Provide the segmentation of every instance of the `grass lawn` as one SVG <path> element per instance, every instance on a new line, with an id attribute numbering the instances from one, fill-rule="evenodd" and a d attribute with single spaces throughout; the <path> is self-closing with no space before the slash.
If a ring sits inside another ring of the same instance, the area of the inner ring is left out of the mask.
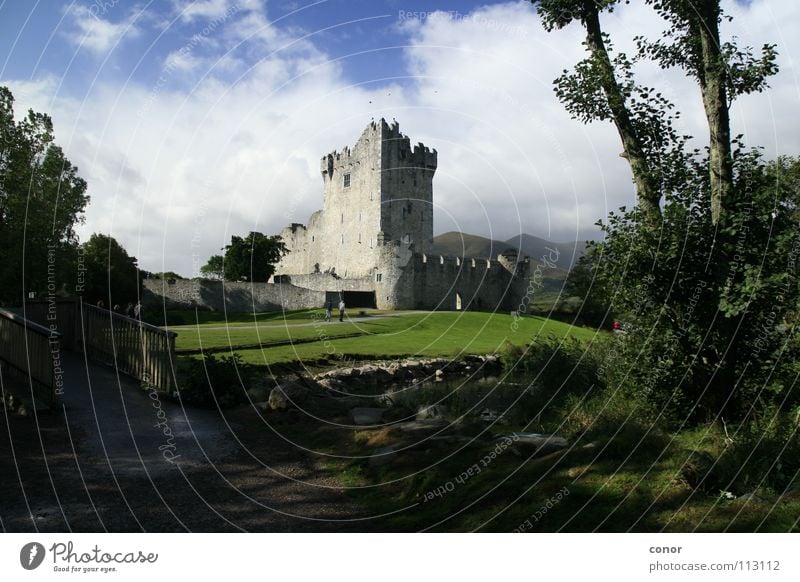
<path id="1" fill-rule="evenodd" d="M 314 360 L 332 356 L 396 357 L 401 356 L 451 356 L 491 353 L 501 348 L 507 342 L 523 346 L 541 337 L 573 337 L 586 342 L 594 336 L 595 331 L 539 317 L 513 318 L 509 315 L 477 312 L 441 312 L 404 314 L 355 322 L 322 322 L 318 319 L 312 320 L 307 312 L 285 322 L 272 319 L 259 320 L 260 325 L 247 325 L 215 325 L 209 320 L 203 325 L 169 327 L 178 333 L 177 350 L 197 350 L 236 351 L 245 362 L 253 364 L 272 364 L 303 360 Z"/>

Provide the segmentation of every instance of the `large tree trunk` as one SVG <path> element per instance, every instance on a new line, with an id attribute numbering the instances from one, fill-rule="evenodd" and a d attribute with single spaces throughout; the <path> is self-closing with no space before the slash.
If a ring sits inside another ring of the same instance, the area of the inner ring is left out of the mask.
<path id="1" fill-rule="evenodd" d="M 696 4 L 697 23 L 695 32 L 699 37 L 701 45 L 702 69 L 698 71 L 704 107 L 710 134 L 710 175 L 712 218 L 714 225 L 719 222 L 723 209 L 731 210 L 733 191 L 733 174 L 731 148 L 730 121 L 728 107 L 726 62 L 723 57 L 720 44 L 719 23 L 720 13 L 719 0 L 702 0 Z"/>
<path id="2" fill-rule="evenodd" d="M 657 181 L 653 179 L 641 140 L 637 134 L 625 103 L 625 97 L 614 75 L 614 70 L 604 41 L 600 24 L 598 8 L 592 0 L 586 0 L 584 7 L 585 26 L 587 33 L 587 46 L 596 62 L 601 67 L 601 84 L 607 98 L 612 117 L 621 139 L 624 150 L 623 154 L 630 166 L 636 188 L 639 207 L 649 219 L 660 219 L 660 190 Z"/>

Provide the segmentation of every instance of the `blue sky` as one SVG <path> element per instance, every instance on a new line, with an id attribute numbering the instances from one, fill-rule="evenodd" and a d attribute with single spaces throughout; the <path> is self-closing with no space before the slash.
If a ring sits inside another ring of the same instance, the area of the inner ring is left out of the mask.
<path id="1" fill-rule="evenodd" d="M 322 203 L 318 159 L 329 151 L 353 144 L 371 118 L 396 118 L 407 136 L 439 150 L 439 168 L 434 182 L 435 232 L 458 230 L 506 240 L 523 231 L 557 241 L 593 236 L 595 221 L 634 198 L 629 171 L 619 154 L 619 140 L 610 124 L 584 126 L 570 119 L 552 93 L 552 79 L 583 57 L 578 26 L 546 34 L 529 2 L 409 1 L 165 0 L 160 1 L 86 0 L 71 2 L 0 1 L 0 82 L 14 91 L 19 115 L 29 107 L 53 115 L 57 139 L 88 182 L 92 200 L 80 236 L 102 231 L 117 237 L 149 270 L 176 270 L 190 276 L 233 235 L 255 230 L 274 234 L 290 222 L 304 222 Z M 800 127 L 796 116 L 799 3 L 780 0 L 724 3 L 734 20 L 723 31 L 752 46 L 777 42 L 781 69 L 769 93 L 741 98 L 732 108 L 735 131 L 770 155 L 800 153 Z M 644 67 L 641 78 L 669 94 L 683 111 L 684 131 L 703 137 L 705 130 L 697 87 L 675 71 L 667 73 Z M 625 49 L 636 34 L 658 35 L 663 25 L 643 3 L 631 3 L 603 19 L 618 48 Z"/>

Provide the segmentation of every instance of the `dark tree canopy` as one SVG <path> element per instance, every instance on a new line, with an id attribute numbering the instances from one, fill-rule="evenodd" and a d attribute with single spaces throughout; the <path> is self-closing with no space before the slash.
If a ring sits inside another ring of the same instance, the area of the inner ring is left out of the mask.
<path id="1" fill-rule="evenodd" d="M 288 251 L 279 236 L 268 236 L 258 232 L 250 232 L 246 237 L 232 236 L 230 245 L 226 245 L 224 256 L 216 255 L 210 257 L 209 262 L 200 269 L 202 274 L 215 278 L 223 278 L 229 281 L 267 282 L 275 270 L 275 266 Z"/>
<path id="2" fill-rule="evenodd" d="M 70 163 L 59 146 L 55 145 L 52 121 L 47 115 L 30 111 L 22 121 L 15 122 L 13 109 L 14 97 L 7 87 L 0 87 L 0 276 L 4 284 L 0 287 L 0 303 L 19 304 L 28 293 L 69 292 L 74 286 L 77 275 L 74 266 L 77 244 L 74 226 L 84 221 L 82 214 L 89 200 L 86 194 L 87 183 L 78 175 L 78 169 Z"/>
<path id="3" fill-rule="evenodd" d="M 85 270 L 85 283 L 79 291 L 85 300 L 93 304 L 102 300 L 107 308 L 111 308 L 117 303 L 124 309 L 128 302 L 135 303 L 140 296 L 139 289 L 140 282 L 136 258 L 129 256 L 126 250 L 112 237 L 101 234 L 93 234 L 87 242 L 82 245 L 80 249 Z"/>
<path id="4" fill-rule="evenodd" d="M 206 264 L 200 268 L 200 273 L 205 277 L 213 279 L 224 279 L 224 260 L 222 255 L 212 255 Z"/>

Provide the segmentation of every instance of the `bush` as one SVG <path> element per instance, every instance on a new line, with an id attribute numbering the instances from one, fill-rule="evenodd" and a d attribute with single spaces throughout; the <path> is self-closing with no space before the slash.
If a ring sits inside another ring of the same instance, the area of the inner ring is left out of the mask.
<path id="1" fill-rule="evenodd" d="M 508 368 L 516 366 L 515 370 L 532 375 L 539 392 L 554 395 L 572 393 L 584 393 L 598 384 L 597 369 L 598 363 L 596 353 L 589 347 L 574 338 L 563 340 L 546 338 L 538 340 L 525 349 L 508 344 L 503 356 L 504 365 Z"/>
<path id="2" fill-rule="evenodd" d="M 764 488 L 780 494 L 797 483 L 800 472 L 800 437 L 798 437 L 798 426 L 797 415 L 779 413 L 758 421 L 754 421 L 742 424 L 734 431 L 729 427 L 730 440 L 724 446 L 718 460 L 715 480 L 719 489 L 741 494 Z"/>
<path id="3" fill-rule="evenodd" d="M 250 366 L 242 363 L 238 353 L 231 356 L 224 356 L 217 358 L 212 355 L 205 355 L 199 359 L 193 358 L 186 358 L 178 363 L 178 389 L 180 401 L 185 404 L 203 407 L 222 408 L 233 406 L 246 401 L 246 388 L 248 379 L 251 375 Z"/>

